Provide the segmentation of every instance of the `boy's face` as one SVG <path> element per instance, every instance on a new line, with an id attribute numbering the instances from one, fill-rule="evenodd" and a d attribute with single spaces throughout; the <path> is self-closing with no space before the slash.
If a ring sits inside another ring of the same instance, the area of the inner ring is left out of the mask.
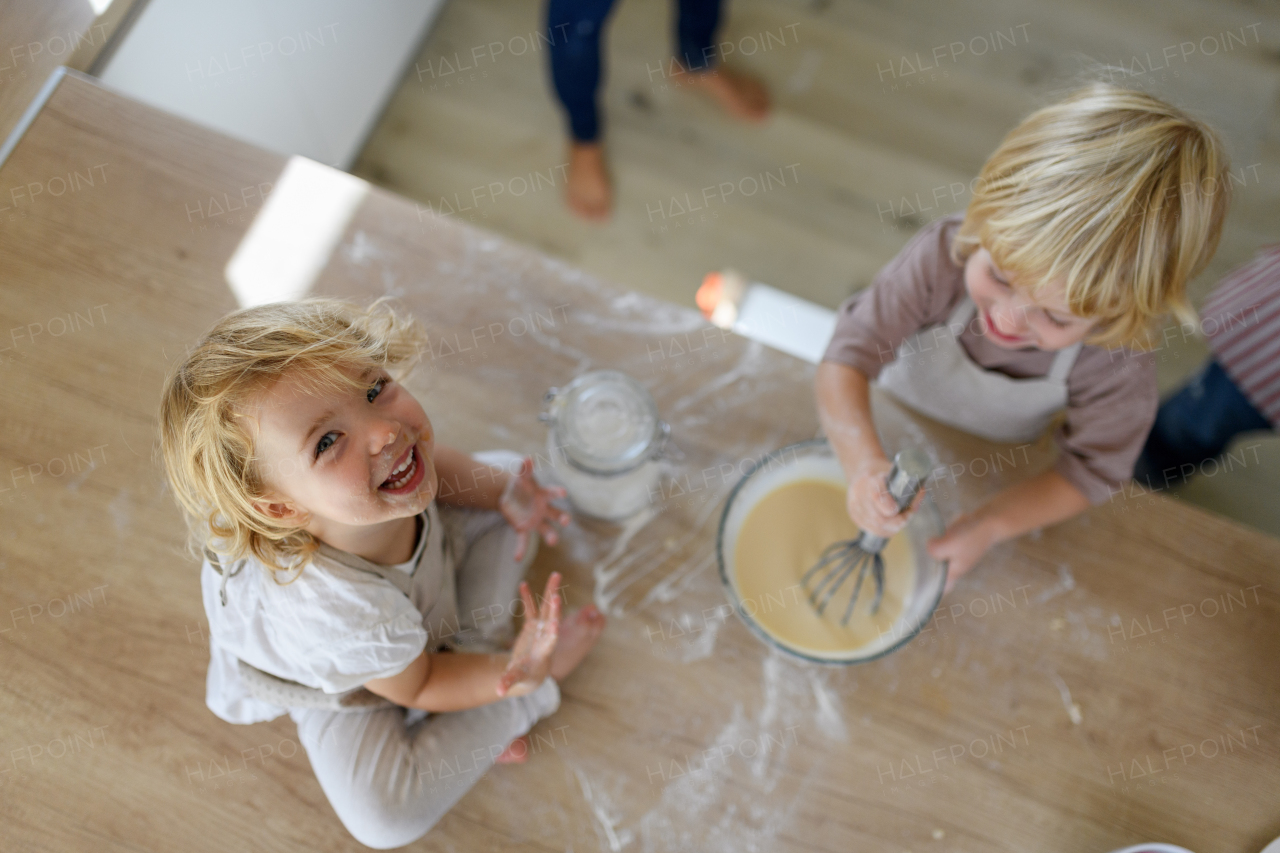
<path id="1" fill-rule="evenodd" d="M 1071 314 L 1063 300 L 1061 285 L 1051 285 L 1040 292 L 1035 299 L 1016 287 L 1007 275 L 997 268 L 985 248 L 979 247 L 966 261 L 964 272 L 966 288 L 977 307 L 984 333 L 998 346 L 1009 349 L 1035 348 L 1052 351 L 1064 348 L 1084 339 L 1094 327 L 1096 321 Z"/>
<path id="2" fill-rule="evenodd" d="M 261 393 L 247 414 L 264 477 L 272 496 L 257 505 L 275 518 L 300 518 L 311 532 L 336 526 L 366 526 L 423 512 L 436 493 L 438 483 L 434 463 L 434 434 L 427 416 L 414 397 L 382 368 L 373 367 L 363 371 L 364 388 L 320 395 L 309 390 L 296 371 L 287 373 Z M 344 368 L 349 376 L 362 376 L 360 369 Z M 408 467 L 393 475 L 406 462 Z"/>

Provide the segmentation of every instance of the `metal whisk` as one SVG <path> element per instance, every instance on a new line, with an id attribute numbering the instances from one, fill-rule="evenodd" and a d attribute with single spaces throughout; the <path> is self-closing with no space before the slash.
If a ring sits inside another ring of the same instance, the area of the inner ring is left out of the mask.
<path id="1" fill-rule="evenodd" d="M 811 578 L 825 571 L 816 587 L 810 591 L 810 602 L 821 616 L 834 595 L 849 577 L 856 574 L 853 590 L 840 623 L 842 627 L 847 625 L 867 574 L 871 573 L 875 586 L 875 596 L 870 612 L 876 614 L 881 603 L 884 589 L 884 564 L 880 553 L 887 542 L 886 538 L 862 530 L 857 539 L 834 542 L 824 550 L 818 562 L 806 572 L 802 579 L 802 585 L 808 590 Z M 895 501 L 900 513 L 911 505 L 930 471 L 930 460 L 922 450 L 908 449 L 897 454 L 886 482 L 887 489 Z"/>

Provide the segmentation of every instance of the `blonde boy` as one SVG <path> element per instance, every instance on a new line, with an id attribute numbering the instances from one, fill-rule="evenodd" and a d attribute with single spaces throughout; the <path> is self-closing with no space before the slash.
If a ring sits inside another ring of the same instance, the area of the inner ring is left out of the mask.
<path id="1" fill-rule="evenodd" d="M 1009 133 L 982 169 L 964 216 L 945 217 L 921 230 L 871 284 L 840 307 L 837 327 L 815 378 L 820 419 L 848 477 L 848 512 L 857 525 L 888 536 L 904 524 L 882 484 L 891 465 L 875 435 L 867 386 L 873 380 L 910 407 L 945 423 L 996 442 L 1031 442 L 1065 413 L 1054 437 L 1061 453 L 1054 468 L 1011 487 L 951 522 L 945 534 L 929 543 L 932 556 L 949 561 L 949 584 L 970 569 L 991 545 L 1066 519 L 1107 499 L 1127 480 L 1153 421 L 1158 402 L 1154 366 L 1136 357 L 1157 318 L 1170 311 L 1184 322 L 1195 322 L 1186 294 L 1187 281 L 1207 264 L 1216 247 L 1228 204 L 1226 154 L 1212 129 L 1152 96 L 1098 83 L 1033 113 Z"/>

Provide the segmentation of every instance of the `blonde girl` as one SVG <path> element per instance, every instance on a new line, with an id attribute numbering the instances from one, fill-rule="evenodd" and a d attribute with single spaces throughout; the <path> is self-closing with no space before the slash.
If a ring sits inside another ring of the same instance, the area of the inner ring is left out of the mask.
<path id="1" fill-rule="evenodd" d="M 496 761 L 521 761 L 527 751 L 520 736 L 559 706 L 558 683 L 577 667 L 601 633 L 605 618 L 591 605 L 560 621 L 559 576 L 553 574 L 539 604 L 521 579 L 540 536 L 552 545 L 568 517 L 550 504 L 562 491 L 544 488 L 533 479 L 531 460 L 509 453 L 468 455 L 436 443 L 432 424 L 418 401 L 401 382 L 423 350 L 423 330 L 379 299 L 366 310 L 339 300 L 317 298 L 246 308 L 221 319 L 173 369 L 166 381 L 160 410 L 161 454 L 170 485 L 185 514 L 201 567 L 203 601 L 211 632 L 206 704 L 222 719 L 243 725 L 290 714 L 324 793 L 345 826 L 364 845 L 382 849 L 403 846 L 424 834 Z M 513 614 L 524 615 L 523 626 L 510 651 Z M 448 497 L 435 500 L 441 482 L 450 483 Z"/>

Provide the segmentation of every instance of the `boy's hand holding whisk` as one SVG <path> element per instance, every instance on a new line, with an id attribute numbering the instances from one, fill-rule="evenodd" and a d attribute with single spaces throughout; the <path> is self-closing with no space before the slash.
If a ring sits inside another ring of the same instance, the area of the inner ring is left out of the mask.
<path id="1" fill-rule="evenodd" d="M 880 455 L 860 464 L 852 474 L 847 492 L 847 510 L 851 518 L 859 528 L 878 536 L 890 537 L 904 527 L 912 513 L 924 498 L 924 490 L 920 491 L 906 511 L 899 511 L 896 502 L 888 491 L 886 479 L 894 464 Z"/>

